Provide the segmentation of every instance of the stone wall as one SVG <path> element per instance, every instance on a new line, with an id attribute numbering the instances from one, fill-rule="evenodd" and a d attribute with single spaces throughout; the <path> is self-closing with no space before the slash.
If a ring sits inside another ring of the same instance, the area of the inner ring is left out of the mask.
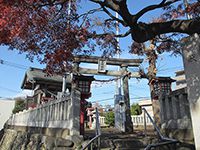
<path id="1" fill-rule="evenodd" d="M 5 132 L 3 137 L 0 142 L 0 149 L 3 150 L 67 150 L 77 149 L 75 148 L 79 146 L 73 142 L 72 139 L 65 139 L 57 137 L 47 136 L 42 134 L 26 132 L 7 129 Z"/>
<path id="2" fill-rule="evenodd" d="M 162 94 L 159 99 L 160 103 L 160 107 L 161 113 L 160 111 L 161 124 L 162 124 L 161 128 L 164 133 L 168 136 L 174 138 L 175 138 L 183 142 L 189 143 L 193 143 L 193 135 L 191 119 L 189 105 L 186 88 L 184 88 L 182 89 L 176 90 L 169 94 Z"/>

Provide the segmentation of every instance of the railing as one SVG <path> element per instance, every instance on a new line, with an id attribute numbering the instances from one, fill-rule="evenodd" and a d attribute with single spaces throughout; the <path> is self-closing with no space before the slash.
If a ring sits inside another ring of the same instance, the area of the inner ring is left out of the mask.
<path id="1" fill-rule="evenodd" d="M 68 116 L 69 109 L 71 106 L 71 99 L 69 95 L 64 98 L 61 99 L 61 98 L 54 101 L 50 101 L 47 103 L 42 104 L 34 108 L 30 108 L 27 110 L 25 110 L 22 112 L 17 113 L 12 115 L 8 122 L 9 125 L 23 126 L 40 127 L 52 127 L 63 128 L 68 127 L 65 125 L 69 125 L 70 118 L 69 114 Z"/>
<path id="2" fill-rule="evenodd" d="M 86 150 L 87 148 L 91 150 L 93 150 L 95 146 L 95 149 L 96 150 L 100 150 L 100 141 L 101 143 L 100 139 L 101 133 L 100 126 L 99 117 L 98 108 L 96 108 L 96 136 L 89 141 L 81 150 Z"/>
<path id="3" fill-rule="evenodd" d="M 142 109 L 144 112 L 144 117 L 146 117 L 146 114 L 148 118 L 149 118 L 155 129 L 159 138 L 159 141 L 161 142 L 153 144 L 149 144 L 144 150 L 150 150 L 152 148 L 162 146 L 174 144 L 174 147 L 176 147 L 176 143 L 180 142 L 179 141 L 175 139 L 168 138 L 163 136 L 160 131 L 158 127 L 154 121 L 145 108 L 142 108 Z M 144 122 L 145 132 L 144 130 L 146 136 L 146 122 Z M 147 119 L 143 119 L 145 120 Z"/>
<path id="4" fill-rule="evenodd" d="M 69 129 L 70 131 L 70 135 L 73 135 L 79 133 L 79 127 L 76 127 L 76 124 L 79 124 L 79 119 L 76 118 L 78 118 L 80 113 L 76 110 L 80 110 L 80 91 L 76 90 L 75 90 L 70 94 L 71 93 L 65 94 L 61 93 L 58 95 L 57 100 L 51 101 L 47 103 L 42 104 L 34 108 L 30 108 L 27 110 L 12 115 L 7 122 L 8 125 L 13 126 L 33 127 L 42 128 L 54 128 Z"/>
<path id="5" fill-rule="evenodd" d="M 131 119 L 133 123 L 134 128 L 135 127 L 142 126 L 143 127 L 144 126 L 144 122 L 146 122 L 146 125 L 151 126 L 152 126 L 152 123 L 151 123 L 149 118 L 144 116 L 143 112 L 141 115 L 133 115 L 132 114 Z"/>

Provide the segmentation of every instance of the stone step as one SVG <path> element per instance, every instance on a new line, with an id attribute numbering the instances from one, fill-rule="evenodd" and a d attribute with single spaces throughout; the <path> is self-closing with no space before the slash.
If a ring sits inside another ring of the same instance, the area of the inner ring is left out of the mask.
<path id="1" fill-rule="evenodd" d="M 119 139 L 120 140 L 110 141 L 105 141 L 107 142 L 103 141 L 101 143 L 101 147 L 104 148 L 108 148 L 106 147 L 113 148 L 126 148 L 139 147 L 143 147 L 147 146 L 145 145 L 139 141 L 122 141 Z"/>
<path id="2" fill-rule="evenodd" d="M 135 147 L 137 148 L 114 148 L 116 149 L 108 148 L 102 148 L 99 150 L 144 150 L 144 148 L 139 148 Z"/>
<path id="3" fill-rule="evenodd" d="M 137 138 L 133 137 L 135 138 L 127 138 L 121 139 L 123 138 L 117 139 L 108 138 L 106 139 L 101 139 L 101 148 L 120 149 L 139 149 L 137 150 L 142 149 L 144 149 L 148 144 L 152 143 L 152 139 L 147 137 L 143 138 Z"/>
<path id="4" fill-rule="evenodd" d="M 142 150 L 149 144 L 155 141 L 155 136 L 156 136 L 153 131 L 149 132 L 148 133 L 149 136 L 147 137 L 144 136 L 143 132 L 140 132 L 136 131 L 132 133 L 126 133 L 120 132 L 114 129 L 110 128 L 111 129 L 103 129 L 101 133 L 102 133 L 101 138 L 101 149 L 104 150 L 118 150 L 116 149 L 123 150 Z M 95 136 L 94 133 L 96 132 L 88 131 L 86 133 L 87 136 L 85 136 L 87 140 L 90 139 Z"/>

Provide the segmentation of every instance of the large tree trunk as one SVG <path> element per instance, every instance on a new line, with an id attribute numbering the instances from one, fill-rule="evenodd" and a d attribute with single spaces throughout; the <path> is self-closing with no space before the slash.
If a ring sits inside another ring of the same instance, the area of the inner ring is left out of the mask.
<path id="1" fill-rule="evenodd" d="M 157 70 L 156 67 L 157 54 L 156 54 L 155 50 L 152 50 L 148 53 L 150 53 L 148 56 L 149 64 L 147 76 L 148 74 L 148 77 L 149 81 L 154 78 L 156 77 Z"/>
<path id="2" fill-rule="evenodd" d="M 152 83 L 151 85 L 151 80 L 156 78 L 157 70 L 156 66 L 157 56 L 155 49 L 154 40 L 149 41 L 151 42 L 151 43 L 147 51 L 146 52 L 147 58 L 148 56 L 149 64 L 148 71 L 147 75 L 149 82 L 150 91 L 152 104 L 154 119 L 158 127 L 160 127 L 160 105 L 158 99 L 155 99 L 153 95 L 153 91 L 154 89 Z"/>
<path id="3" fill-rule="evenodd" d="M 153 39 L 156 36 L 162 34 L 174 32 L 184 33 L 189 34 L 200 33 L 200 27 L 199 29 L 200 24 L 200 20 L 174 20 L 172 21 L 164 22 L 145 24 L 147 23 L 139 23 L 133 26 L 130 26 L 131 30 L 132 39 L 135 41 L 140 43 L 149 40 Z"/>

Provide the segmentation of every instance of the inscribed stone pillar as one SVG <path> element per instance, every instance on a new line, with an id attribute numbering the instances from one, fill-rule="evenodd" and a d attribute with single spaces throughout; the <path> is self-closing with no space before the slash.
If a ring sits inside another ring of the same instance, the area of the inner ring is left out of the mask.
<path id="1" fill-rule="evenodd" d="M 129 90 L 129 86 L 128 82 L 129 78 L 128 75 L 125 75 L 123 78 L 123 87 L 124 97 L 125 113 L 125 132 L 133 132 L 133 124 L 131 118 L 130 107 L 130 103 Z M 127 66 L 122 66 L 122 70 L 123 68 L 124 73 L 127 73 Z"/>
<path id="2" fill-rule="evenodd" d="M 186 112 L 185 108 L 184 99 L 185 98 L 183 94 L 180 94 L 179 97 L 180 102 L 181 100 L 180 105 L 180 112 L 181 118 L 185 118 L 183 117 L 186 116 Z"/>
<path id="3" fill-rule="evenodd" d="M 125 112 L 123 100 L 124 100 L 122 95 L 115 95 L 115 108 L 114 106 L 115 110 L 115 128 L 119 130 L 120 131 L 125 132 L 125 125 L 124 127 L 125 123 Z"/>
<path id="4" fill-rule="evenodd" d="M 159 99 L 160 101 L 160 114 L 161 120 L 161 124 L 165 122 L 165 114 L 164 116 L 165 112 L 164 114 L 165 110 L 165 98 L 162 96 L 161 95 Z"/>
<path id="5" fill-rule="evenodd" d="M 174 119 L 177 120 L 178 118 L 178 112 L 179 114 L 178 110 L 180 109 L 178 109 L 176 104 L 178 103 L 175 101 L 178 101 L 177 97 L 175 95 L 173 96 L 172 97 L 172 106 Z"/>
<path id="6" fill-rule="evenodd" d="M 170 119 L 170 109 L 171 109 L 169 105 L 169 102 L 170 98 L 167 94 L 165 101 L 166 110 L 165 114 L 166 112 L 167 121 L 171 120 Z"/>
<path id="7" fill-rule="evenodd" d="M 182 40 L 183 48 L 184 65 L 186 78 L 187 86 L 188 98 L 190 105 L 190 110 L 192 122 L 194 137 L 195 144 L 196 150 L 200 150 L 200 121 L 199 123 L 200 117 L 200 39 L 198 34 L 194 34 L 193 36 L 186 38 Z"/>
<path id="8" fill-rule="evenodd" d="M 80 91 L 74 88 L 73 87 L 72 85 L 71 98 L 71 105 L 70 109 L 68 113 L 69 113 L 69 120 L 71 120 L 71 126 L 70 135 L 80 135 L 80 105 L 81 95 Z"/>

